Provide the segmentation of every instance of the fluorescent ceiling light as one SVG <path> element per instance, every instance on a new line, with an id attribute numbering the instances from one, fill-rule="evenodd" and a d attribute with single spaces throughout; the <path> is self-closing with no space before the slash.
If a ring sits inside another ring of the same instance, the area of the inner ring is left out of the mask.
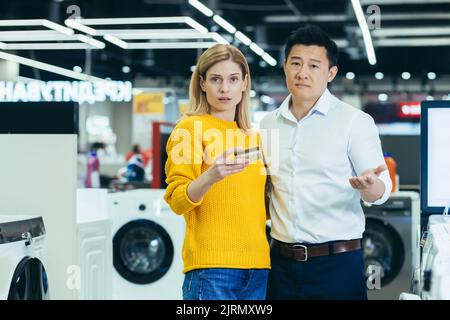
<path id="1" fill-rule="evenodd" d="M 0 42 L 0 50 L 6 50 L 6 44 L 2 42 Z"/>
<path id="2" fill-rule="evenodd" d="M 42 25 L 42 19 L 16 19 L 12 20 L 0 20 L 0 26 L 33 26 Z"/>
<path id="3" fill-rule="evenodd" d="M 78 40 L 75 35 L 70 35 L 62 34 L 53 30 L 40 30 L 38 31 L 32 30 L 28 31 L 6 31 L 0 32 L 0 41 L 11 42 L 18 42 L 20 41 L 25 42 L 30 41 L 34 42 L 49 41 L 61 41 Z"/>
<path id="4" fill-rule="evenodd" d="M 42 26 L 53 30 L 32 30 L 6 31 L 0 32 L 0 40 L 5 42 L 0 48 L 4 50 L 35 50 L 58 49 L 69 49 L 71 45 L 73 49 L 77 49 L 96 48 L 103 49 L 105 44 L 95 39 L 82 35 L 75 35 L 74 30 L 61 25 L 46 19 L 23 19 L 19 20 L 0 20 L 0 26 L 13 26 L 17 27 L 30 26 Z M 41 41 L 71 41 L 78 40 L 91 45 L 88 47 L 79 43 L 46 43 Z M 20 42 L 40 42 L 38 43 L 18 43 Z"/>
<path id="5" fill-rule="evenodd" d="M 277 65 L 277 61 L 270 55 L 268 53 L 264 53 L 262 56 L 262 57 L 267 63 L 273 67 Z"/>
<path id="6" fill-rule="evenodd" d="M 103 37 L 103 38 L 108 41 L 124 49 L 128 49 L 128 43 L 120 39 L 115 36 L 108 34 Z"/>
<path id="7" fill-rule="evenodd" d="M 179 34 L 184 33 L 200 33 L 196 30 L 191 28 L 185 28 L 183 29 L 104 29 L 96 30 L 97 34 L 98 35 L 103 36 L 107 34 L 111 34 L 120 37 L 120 35 L 125 34 L 130 34 L 142 35 L 143 38 L 148 34 L 152 35 L 157 34 L 175 33 Z"/>
<path id="8" fill-rule="evenodd" d="M 83 19 L 76 19 L 80 24 L 87 25 L 115 25 L 144 24 L 157 24 L 184 23 L 187 17 L 148 17 L 136 18 L 130 17 L 132 18 L 105 18 Z"/>
<path id="9" fill-rule="evenodd" d="M 375 78 L 378 80 L 382 80 L 384 78 L 384 74 L 381 72 L 376 72 L 375 74 Z"/>
<path id="10" fill-rule="evenodd" d="M 223 37 L 219 34 L 217 33 L 211 33 L 213 39 L 217 41 L 218 43 L 225 44 L 229 44 L 229 42 Z"/>
<path id="11" fill-rule="evenodd" d="M 450 27 L 445 27 L 420 27 L 398 28 L 388 28 L 384 27 L 380 29 L 376 29 L 372 31 L 372 34 L 377 37 L 381 37 L 404 36 L 433 36 L 446 35 L 450 35 Z"/>
<path id="12" fill-rule="evenodd" d="M 402 72 L 401 77 L 403 78 L 401 79 L 408 80 L 411 78 L 411 74 L 408 72 Z"/>
<path id="13" fill-rule="evenodd" d="M 346 15 L 340 14 L 326 14 L 310 15 L 306 16 L 302 15 L 295 15 L 289 14 L 291 15 L 270 15 L 263 18 L 264 22 L 269 23 L 291 23 L 308 21 L 315 22 L 344 22 L 348 19 Z M 384 20 L 384 14 L 383 17 Z"/>
<path id="14" fill-rule="evenodd" d="M 168 34 L 170 33 L 162 34 L 156 34 L 144 36 L 139 34 L 133 35 L 120 34 L 116 36 L 110 35 L 105 35 L 104 39 L 124 49 L 164 49 L 177 48 L 181 46 L 180 48 L 207 48 L 216 43 L 206 42 L 205 43 L 201 42 L 140 42 L 131 43 L 123 41 L 122 39 L 172 39 L 170 40 L 179 39 L 214 39 L 217 43 L 230 44 L 227 40 L 217 33 L 212 33 L 202 34 L 197 32 L 195 33 Z"/>
<path id="15" fill-rule="evenodd" d="M 11 43 L 5 44 L 5 46 L 3 49 L 0 45 L 0 49 L 7 50 L 71 50 L 69 49 L 77 50 L 84 49 L 82 50 L 89 49 L 96 49 L 98 48 L 86 43 L 72 42 L 67 42 L 65 43 Z"/>
<path id="16" fill-rule="evenodd" d="M 375 41 L 376 45 L 380 47 L 394 47 L 413 46 L 411 47 L 418 46 L 450 46 L 450 38 L 448 37 L 445 38 L 437 37 L 435 38 L 393 38 L 379 39 Z"/>
<path id="17" fill-rule="evenodd" d="M 68 26 L 72 28 L 86 33 L 92 35 L 97 35 L 96 30 L 92 28 L 82 24 L 77 21 L 78 20 L 72 19 L 66 19 L 64 23 Z"/>
<path id="18" fill-rule="evenodd" d="M 398 14 L 388 14 L 383 13 L 382 16 L 383 21 L 390 20 L 407 20 L 411 21 L 418 20 L 448 20 L 449 16 L 448 12 L 436 12 L 432 13 L 422 12 L 424 13 L 404 12 L 406 13 Z"/>
<path id="19" fill-rule="evenodd" d="M 376 58 L 374 49 L 369 29 L 360 3 L 359 0 L 351 0 L 352 5 L 358 22 L 359 26 L 361 30 L 368 59 L 368 60 L 371 65 L 375 65 L 376 63 Z"/>
<path id="20" fill-rule="evenodd" d="M 74 33 L 74 31 L 61 25 L 46 19 L 18 19 L 14 20 L 0 20 L 0 26 L 43 26 L 61 33 L 69 35 Z"/>
<path id="21" fill-rule="evenodd" d="M 208 29 L 203 26 L 193 19 L 189 17 L 186 17 L 184 21 L 186 23 L 193 28 L 201 33 L 207 33 L 208 31 Z"/>
<path id="22" fill-rule="evenodd" d="M 339 48 L 347 48 L 349 45 L 348 40 L 346 39 L 334 39 L 334 41 Z"/>
<path id="23" fill-rule="evenodd" d="M 118 34 L 114 34 L 114 36 L 120 39 L 125 40 L 133 40 L 156 39 L 209 39 L 213 38 L 214 33 L 201 33 L 194 31 L 195 32 L 188 33 L 182 32 L 184 33 L 164 33 L 156 34 L 158 33 L 146 34 L 136 34 L 138 33 L 130 34 L 122 33 Z"/>
<path id="24" fill-rule="evenodd" d="M 297 16 L 299 15 L 288 14 L 290 15 L 269 15 L 263 18 L 263 21 L 267 23 L 291 23 L 308 21 L 313 22 L 346 22 L 349 18 L 343 14 L 322 14 L 305 16 L 303 15 Z M 429 13 L 425 12 L 420 13 L 410 12 L 405 12 L 401 13 L 382 13 L 382 21 L 392 21 L 407 20 L 411 21 L 418 20 L 448 20 L 449 18 L 448 12 L 433 12 Z M 425 1 L 420 0 L 421 4 Z M 377 1 L 376 4 L 381 5 Z"/>
<path id="25" fill-rule="evenodd" d="M 353 80 L 355 78 L 355 74 L 352 72 L 347 72 L 345 76 L 348 80 Z"/>
<path id="26" fill-rule="evenodd" d="M 237 30 L 235 27 L 221 17 L 217 15 L 214 15 L 213 18 L 214 21 L 227 31 L 232 34 L 234 34 Z"/>
<path id="27" fill-rule="evenodd" d="M 204 14 L 209 17 L 213 16 L 213 11 L 209 8 L 200 2 L 196 0 L 189 0 L 189 4 L 194 7 L 198 10 Z"/>
<path id="28" fill-rule="evenodd" d="M 244 44 L 248 46 L 252 43 L 251 39 L 249 38 L 241 32 L 239 31 L 238 31 L 234 34 L 236 38 Z"/>
<path id="29" fill-rule="evenodd" d="M 87 43 L 95 47 L 100 49 L 104 49 L 105 48 L 105 44 L 102 42 L 92 38 L 85 35 L 80 34 L 76 36 L 78 37 L 78 39 L 83 42 Z"/>
<path id="30" fill-rule="evenodd" d="M 49 64 L 30 59 L 0 51 L 0 58 L 3 59 L 25 65 L 53 73 L 59 74 L 68 77 L 83 81 L 99 81 L 104 82 L 106 80 L 86 74 L 74 72 L 74 71 Z"/>
<path id="31" fill-rule="evenodd" d="M 388 100 L 388 95 L 384 93 L 380 93 L 378 96 L 379 101 L 383 101 L 383 102 Z"/>
<path id="32" fill-rule="evenodd" d="M 49 28 L 62 33 L 65 34 L 69 35 L 74 34 L 74 31 L 71 29 L 63 26 L 54 22 L 44 19 L 42 24 L 48 28 Z"/>
<path id="33" fill-rule="evenodd" d="M 262 56 L 264 54 L 264 50 L 255 43 L 253 43 L 250 45 L 250 49 L 254 51 L 257 55 Z"/>
<path id="34" fill-rule="evenodd" d="M 377 5 L 392 5 L 417 4 L 424 4 L 424 0 L 362 0 L 362 5 L 376 4 Z M 427 0 L 426 2 L 427 4 L 440 3 L 450 3 L 450 1 L 448 0 Z"/>
<path id="35" fill-rule="evenodd" d="M 149 42 L 151 43 L 128 43 L 128 48 L 131 49 L 189 49 L 204 48 L 208 48 L 216 44 L 216 42 L 169 42 L 165 43 L 161 42 L 153 43 Z"/>

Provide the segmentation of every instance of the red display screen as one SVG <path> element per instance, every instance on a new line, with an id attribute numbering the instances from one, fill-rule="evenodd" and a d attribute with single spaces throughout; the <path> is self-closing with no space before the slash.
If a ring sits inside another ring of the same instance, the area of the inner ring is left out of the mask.
<path id="1" fill-rule="evenodd" d="M 421 108 L 421 103 L 416 101 L 411 101 L 407 102 L 401 101 L 403 102 L 398 102 L 396 106 L 397 110 L 397 116 L 400 118 L 420 118 Z"/>

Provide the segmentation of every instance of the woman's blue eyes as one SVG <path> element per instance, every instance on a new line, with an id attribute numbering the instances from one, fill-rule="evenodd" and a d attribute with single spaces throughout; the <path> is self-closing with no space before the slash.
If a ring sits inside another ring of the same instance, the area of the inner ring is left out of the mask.
<path id="1" fill-rule="evenodd" d="M 211 81 L 216 82 L 220 82 L 223 80 L 220 78 L 211 78 Z M 237 82 L 239 78 L 235 77 L 229 79 L 231 80 L 229 81 L 233 82 Z"/>

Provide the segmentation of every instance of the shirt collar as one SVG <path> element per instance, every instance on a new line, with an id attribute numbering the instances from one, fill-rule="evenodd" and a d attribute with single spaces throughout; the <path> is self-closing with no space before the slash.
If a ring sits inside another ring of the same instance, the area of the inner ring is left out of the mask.
<path id="1" fill-rule="evenodd" d="M 326 88 L 324 92 L 313 107 L 310 113 L 317 112 L 322 113 L 320 114 L 326 115 L 332 106 L 333 101 L 333 96 L 327 88 Z M 279 114 L 290 120 L 297 122 L 295 118 L 292 114 L 289 109 L 290 100 L 292 95 L 290 93 L 282 103 L 279 108 L 278 116 Z"/>

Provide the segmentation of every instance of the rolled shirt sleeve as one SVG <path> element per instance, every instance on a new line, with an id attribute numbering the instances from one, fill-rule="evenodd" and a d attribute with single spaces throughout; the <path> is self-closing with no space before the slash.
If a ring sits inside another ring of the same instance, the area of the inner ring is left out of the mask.
<path id="1" fill-rule="evenodd" d="M 369 169 L 375 168 L 380 165 L 386 164 L 384 158 L 378 131 L 373 119 L 370 115 L 362 112 L 353 120 L 348 148 L 349 158 L 353 167 L 355 174 L 359 176 L 365 171 Z M 378 200 L 371 202 L 364 201 L 365 203 L 370 205 L 372 204 L 379 205 L 384 203 L 390 195 L 392 187 L 392 182 L 390 178 L 388 170 L 384 170 L 378 177 L 384 184 L 385 190 L 383 194 Z"/>

